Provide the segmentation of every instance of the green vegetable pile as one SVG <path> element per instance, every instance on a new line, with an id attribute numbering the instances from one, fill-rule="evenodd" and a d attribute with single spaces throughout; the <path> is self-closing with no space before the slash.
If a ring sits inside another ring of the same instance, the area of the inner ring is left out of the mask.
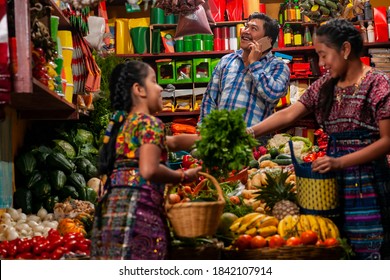
<path id="1" fill-rule="evenodd" d="M 222 110 L 214 110 L 204 118 L 200 127 L 200 131 L 201 139 L 196 142 L 197 155 L 203 162 L 202 164 L 204 171 L 217 178 L 227 177 L 228 173 L 234 170 L 240 170 L 247 166 L 252 158 L 252 150 L 258 144 L 252 135 L 246 133 L 246 124 L 243 117 L 244 109 L 232 110 Z"/>

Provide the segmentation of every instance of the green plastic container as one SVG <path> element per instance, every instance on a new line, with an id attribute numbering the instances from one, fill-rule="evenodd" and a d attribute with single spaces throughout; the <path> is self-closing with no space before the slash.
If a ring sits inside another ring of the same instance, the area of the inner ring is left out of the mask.
<path id="1" fill-rule="evenodd" d="M 168 84 L 175 83 L 176 79 L 175 70 L 175 61 L 170 61 L 172 62 L 158 62 L 157 65 L 157 78 L 158 84 Z"/>
<path id="2" fill-rule="evenodd" d="M 198 82 L 209 82 L 211 75 L 211 59 L 209 58 L 195 58 L 197 59 L 193 59 L 193 80 L 195 83 Z"/>

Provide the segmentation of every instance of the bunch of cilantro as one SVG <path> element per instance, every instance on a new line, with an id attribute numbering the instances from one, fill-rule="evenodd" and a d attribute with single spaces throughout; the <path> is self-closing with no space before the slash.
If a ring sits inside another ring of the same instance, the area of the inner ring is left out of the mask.
<path id="1" fill-rule="evenodd" d="M 234 170 L 238 171 L 247 166 L 252 158 L 252 149 L 257 146 L 257 141 L 251 135 L 246 132 L 246 124 L 243 117 L 244 109 L 230 110 L 223 109 L 221 110 L 214 110 L 202 120 L 200 127 L 200 133 L 201 139 L 196 142 L 197 155 L 202 161 L 203 170 L 216 178 L 227 178 L 228 174 Z"/>

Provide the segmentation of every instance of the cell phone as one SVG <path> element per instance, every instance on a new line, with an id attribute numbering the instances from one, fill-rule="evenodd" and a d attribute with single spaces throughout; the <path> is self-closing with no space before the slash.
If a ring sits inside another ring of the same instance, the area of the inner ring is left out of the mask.
<path id="1" fill-rule="evenodd" d="M 262 38 L 257 41 L 261 46 L 261 48 L 263 53 L 271 49 L 272 47 L 271 43 L 271 39 L 267 36 Z"/>

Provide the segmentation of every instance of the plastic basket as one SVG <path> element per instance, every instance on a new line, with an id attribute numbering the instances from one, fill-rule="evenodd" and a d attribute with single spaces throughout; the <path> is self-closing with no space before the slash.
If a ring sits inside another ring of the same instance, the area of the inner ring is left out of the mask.
<path id="1" fill-rule="evenodd" d="M 298 205 L 300 206 L 300 212 L 303 214 L 308 214 L 325 216 L 330 217 L 335 217 L 339 215 L 339 192 L 337 184 L 336 174 L 334 172 L 330 172 L 322 174 L 314 171 L 313 173 L 311 163 L 303 162 L 298 162 L 294 154 L 292 141 L 289 141 L 292 163 L 293 163 L 296 176 L 297 198 Z"/>
<path id="2" fill-rule="evenodd" d="M 225 205 L 225 199 L 221 188 L 217 180 L 212 176 L 206 173 L 199 172 L 199 174 L 209 179 L 213 183 L 216 188 L 218 193 L 218 197 L 217 201 L 197 202 L 183 202 L 175 204 L 170 204 L 168 200 L 168 195 L 166 196 L 165 203 L 165 209 L 170 223 L 176 236 L 184 238 L 194 238 L 198 237 L 211 236 L 215 234 Z"/>

